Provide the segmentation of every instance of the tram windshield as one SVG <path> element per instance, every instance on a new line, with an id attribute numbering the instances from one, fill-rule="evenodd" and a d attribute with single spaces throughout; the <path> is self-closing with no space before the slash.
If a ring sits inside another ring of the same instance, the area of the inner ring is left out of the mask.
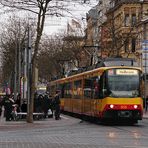
<path id="1" fill-rule="evenodd" d="M 111 69 L 107 71 L 107 80 L 109 96 L 112 97 L 117 97 L 115 98 L 122 97 L 124 98 L 129 97 L 127 98 L 132 97 L 138 97 L 140 94 L 139 87 L 140 89 L 140 79 L 139 77 L 140 75 L 138 70 L 130 69 Z"/>

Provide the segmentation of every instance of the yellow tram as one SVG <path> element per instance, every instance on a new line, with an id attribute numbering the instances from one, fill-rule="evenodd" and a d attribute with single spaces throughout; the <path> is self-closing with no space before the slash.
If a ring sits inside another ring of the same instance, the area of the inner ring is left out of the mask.
<path id="1" fill-rule="evenodd" d="M 132 60 L 128 59 L 113 59 L 109 58 L 98 64 L 94 69 L 85 71 L 80 73 L 74 74 L 70 76 L 49 82 L 48 89 L 52 94 L 58 89 L 61 93 L 61 110 L 82 115 L 96 118 L 101 119 L 109 119 L 113 120 L 113 119 L 117 120 L 121 119 L 130 121 L 135 124 L 138 120 L 142 120 L 143 112 L 143 101 L 141 95 L 141 90 L 142 74 L 141 69 L 137 67 L 136 63 Z"/>

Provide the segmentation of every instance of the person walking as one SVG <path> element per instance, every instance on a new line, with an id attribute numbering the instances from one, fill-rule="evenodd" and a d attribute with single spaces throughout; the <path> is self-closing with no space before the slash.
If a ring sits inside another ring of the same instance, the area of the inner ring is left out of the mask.
<path id="1" fill-rule="evenodd" d="M 40 94 L 36 99 L 35 97 L 34 104 L 34 112 L 41 113 L 43 112 L 43 95 Z"/>
<path id="2" fill-rule="evenodd" d="M 147 112 L 148 106 L 148 96 L 146 96 L 146 101 L 145 99 L 146 103 L 145 102 L 146 107 L 145 108 Z"/>
<path id="3" fill-rule="evenodd" d="M 54 98 L 55 112 L 55 120 L 57 120 L 61 119 L 60 116 L 60 102 L 61 104 L 60 97 L 60 92 L 58 91 L 57 90 Z"/>
<path id="4" fill-rule="evenodd" d="M 14 100 L 11 98 L 9 94 L 6 94 L 6 95 L 3 100 L 2 105 L 3 105 L 5 109 L 5 113 L 6 121 L 10 121 L 12 118 L 12 113 L 11 115 L 13 108 L 12 104 L 13 105 L 14 104 Z"/>
<path id="5" fill-rule="evenodd" d="M 18 94 L 17 97 L 16 101 L 15 102 L 15 103 L 17 107 L 17 112 L 20 112 L 21 108 L 21 94 Z"/>
<path id="6" fill-rule="evenodd" d="M 21 112 L 26 113 L 27 113 L 27 102 L 25 101 L 24 100 L 21 106 Z"/>
<path id="7" fill-rule="evenodd" d="M 48 94 L 46 93 L 44 96 L 43 102 L 43 106 L 44 118 L 47 118 L 48 116 L 48 111 L 50 107 L 50 102 Z"/>
<path id="8" fill-rule="evenodd" d="M 51 117 L 53 117 L 55 108 L 54 103 L 54 99 L 50 94 L 49 97 L 49 105 L 50 103 L 49 110 L 50 108 L 52 115 L 51 113 Z"/>

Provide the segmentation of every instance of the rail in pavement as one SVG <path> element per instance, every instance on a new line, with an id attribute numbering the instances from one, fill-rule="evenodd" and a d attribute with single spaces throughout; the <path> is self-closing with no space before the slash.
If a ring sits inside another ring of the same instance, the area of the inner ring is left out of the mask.
<path id="1" fill-rule="evenodd" d="M 143 118 L 148 118 L 148 111 L 144 111 Z"/>
<path id="2" fill-rule="evenodd" d="M 33 116 L 33 118 L 39 120 L 39 119 L 43 119 L 44 117 L 44 113 L 35 113 L 34 111 Z M 18 120 L 24 118 L 28 117 L 27 116 L 27 113 L 25 112 L 20 112 L 18 113 L 17 114 L 17 118 Z"/>

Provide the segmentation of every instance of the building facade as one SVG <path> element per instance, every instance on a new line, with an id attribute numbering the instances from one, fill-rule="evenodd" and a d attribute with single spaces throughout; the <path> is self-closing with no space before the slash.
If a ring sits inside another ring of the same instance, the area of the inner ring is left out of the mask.
<path id="1" fill-rule="evenodd" d="M 148 16 L 146 16 L 146 15 L 148 11 L 148 0 L 142 0 L 144 1 L 136 0 L 114 0 L 110 1 L 110 6 L 108 9 L 106 14 L 107 18 L 106 22 L 102 25 L 102 38 L 101 42 L 103 49 L 101 50 L 104 50 L 108 52 L 108 56 L 120 56 L 124 57 L 135 58 L 141 66 L 142 56 L 141 57 L 142 51 L 142 41 L 147 31 L 147 29 L 143 27 L 143 20 L 146 20 Z"/>

